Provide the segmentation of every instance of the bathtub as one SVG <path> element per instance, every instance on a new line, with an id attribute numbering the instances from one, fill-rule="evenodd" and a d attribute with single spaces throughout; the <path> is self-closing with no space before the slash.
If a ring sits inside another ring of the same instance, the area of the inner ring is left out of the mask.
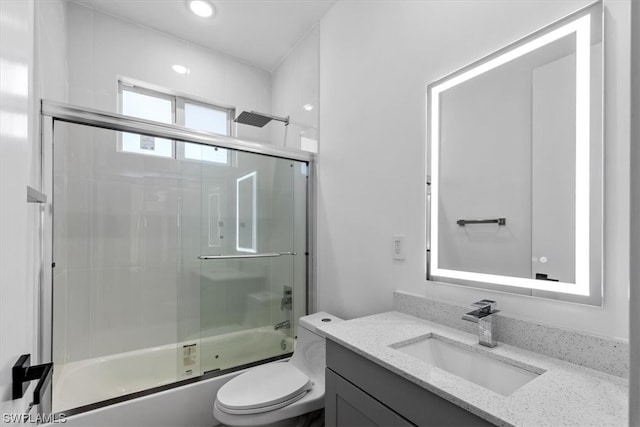
<path id="1" fill-rule="evenodd" d="M 171 344 L 78 361 L 54 366 L 53 385 L 53 412 L 62 412 L 125 395 L 170 384 L 211 372 L 221 371 L 293 352 L 294 341 L 282 331 L 274 331 L 272 327 L 268 326 L 208 337 L 202 333 L 203 338 L 190 340 L 175 344 Z M 193 363 L 185 364 L 185 347 L 197 349 L 189 355 Z"/>

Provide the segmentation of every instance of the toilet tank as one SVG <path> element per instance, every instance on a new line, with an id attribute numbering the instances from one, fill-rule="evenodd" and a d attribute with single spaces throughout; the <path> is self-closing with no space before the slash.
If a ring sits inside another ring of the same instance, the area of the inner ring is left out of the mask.
<path id="1" fill-rule="evenodd" d="M 324 370 L 326 365 L 325 344 L 325 335 L 322 331 L 322 326 L 341 321 L 343 320 L 325 312 L 320 312 L 305 316 L 299 318 L 296 344 L 293 355 L 290 362 L 299 369 L 310 377 L 312 381 L 322 381 L 324 384 Z"/>
<path id="2" fill-rule="evenodd" d="M 322 326 L 328 325 L 332 323 L 338 322 L 344 320 L 332 315 L 325 312 L 319 312 L 317 313 L 308 315 L 300 317 L 298 322 L 298 326 L 303 328 L 310 332 L 320 336 L 324 338 L 325 336 L 324 332 L 322 332 Z M 298 333 L 298 338 L 300 335 L 300 330 Z"/>

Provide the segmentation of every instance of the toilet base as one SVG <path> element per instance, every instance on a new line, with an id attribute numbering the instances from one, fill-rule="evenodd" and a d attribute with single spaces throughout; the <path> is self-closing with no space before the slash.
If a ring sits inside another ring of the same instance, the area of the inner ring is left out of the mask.
<path id="1" fill-rule="evenodd" d="M 324 409 L 320 409 L 303 415 L 298 417 L 285 419 L 275 423 L 252 425 L 252 427 L 324 427 Z M 218 424 L 213 427 L 233 427 L 233 426 L 222 424 Z"/>

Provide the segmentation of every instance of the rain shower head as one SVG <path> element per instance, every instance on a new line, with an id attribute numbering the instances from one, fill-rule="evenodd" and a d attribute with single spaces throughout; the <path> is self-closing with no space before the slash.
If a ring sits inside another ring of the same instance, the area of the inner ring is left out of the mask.
<path id="1" fill-rule="evenodd" d="M 263 127 L 272 120 L 280 121 L 285 123 L 286 127 L 289 123 L 289 117 L 279 117 L 253 111 L 248 112 L 244 111 L 233 121 L 238 123 L 245 124 L 258 127 Z"/>

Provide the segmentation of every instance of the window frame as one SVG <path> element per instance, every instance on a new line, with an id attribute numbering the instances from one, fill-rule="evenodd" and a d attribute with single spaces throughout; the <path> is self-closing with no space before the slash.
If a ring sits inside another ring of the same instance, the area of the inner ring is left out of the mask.
<path id="1" fill-rule="evenodd" d="M 123 91 L 127 91 L 156 98 L 171 101 L 171 116 L 172 124 L 176 124 L 176 103 L 175 98 L 169 95 L 151 90 L 141 87 L 137 87 L 132 91 L 133 87 L 126 83 L 119 81 L 118 84 L 118 113 L 123 115 L 124 103 L 124 98 Z M 176 159 L 176 146 L 175 141 L 171 141 L 171 156 L 163 156 L 149 153 L 145 153 L 125 150 L 123 146 L 123 133 L 118 131 L 117 138 L 117 151 L 123 153 L 148 156 L 159 159 Z"/>
<path id="2" fill-rule="evenodd" d="M 193 96 L 176 91 L 163 88 L 135 80 L 123 77 L 118 77 L 118 113 L 123 115 L 123 91 L 132 92 L 167 100 L 171 101 L 172 111 L 172 124 L 185 127 L 185 104 L 190 104 L 199 106 L 213 110 L 221 111 L 227 114 L 226 126 L 227 134 L 222 135 L 233 137 L 235 133 L 235 129 L 233 125 L 233 121 L 235 117 L 236 107 L 218 104 L 206 99 Z M 171 149 L 172 153 L 171 157 L 127 151 L 123 151 L 122 134 L 118 134 L 117 150 L 124 153 L 150 156 L 159 159 L 173 159 L 185 161 L 205 162 L 213 164 L 224 165 L 231 165 L 231 157 L 228 150 L 226 163 L 218 162 L 212 162 L 207 160 L 186 158 L 183 144 L 176 144 L 176 140 L 172 141 L 172 145 Z M 197 129 L 191 129 L 196 131 L 207 132 Z M 226 150 L 224 147 L 218 147 Z"/>
<path id="3" fill-rule="evenodd" d="M 196 100 L 182 96 L 176 96 L 176 102 L 175 109 L 177 118 L 176 119 L 177 124 L 184 127 L 186 122 L 185 109 L 185 103 L 204 107 L 213 110 L 226 112 L 227 116 L 227 134 L 224 136 L 232 136 L 233 127 L 232 125 L 235 114 L 235 108 L 225 107 Z M 212 164 L 223 164 L 230 165 L 230 153 L 228 149 L 221 147 L 213 147 L 211 148 L 222 149 L 227 151 L 227 159 L 226 163 L 218 162 L 212 162 L 207 160 L 187 158 L 184 151 L 185 144 L 191 144 L 191 143 L 176 144 L 176 158 L 184 161 L 205 162 Z M 199 131 L 201 130 L 193 129 Z"/>

